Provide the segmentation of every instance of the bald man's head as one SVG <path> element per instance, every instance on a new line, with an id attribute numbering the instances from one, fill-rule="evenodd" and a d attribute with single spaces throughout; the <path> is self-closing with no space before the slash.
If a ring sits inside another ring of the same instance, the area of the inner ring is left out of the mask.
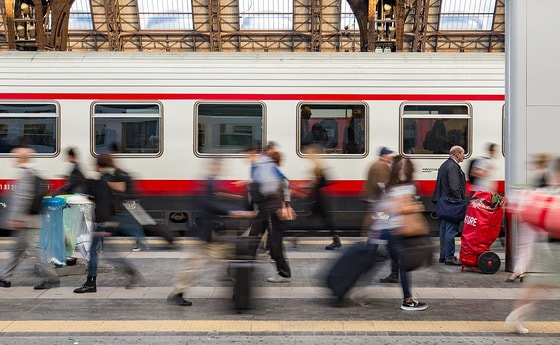
<path id="1" fill-rule="evenodd" d="M 11 152 L 14 156 L 16 164 L 17 165 L 22 164 L 29 163 L 31 159 L 31 155 L 35 153 L 35 151 L 34 150 L 29 148 L 20 147 L 12 150 Z"/>

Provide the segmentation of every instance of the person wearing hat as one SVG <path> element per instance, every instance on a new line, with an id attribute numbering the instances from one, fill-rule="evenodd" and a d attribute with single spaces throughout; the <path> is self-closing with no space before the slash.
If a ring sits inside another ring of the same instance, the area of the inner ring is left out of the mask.
<path id="1" fill-rule="evenodd" d="M 372 224 L 372 214 L 374 210 L 376 202 L 383 196 L 385 186 L 389 182 L 392 160 L 393 162 L 393 151 L 386 147 L 382 147 L 379 153 L 379 159 L 372 163 L 368 171 L 366 184 L 363 197 L 368 203 L 368 213 L 367 213 L 363 223 L 363 228 L 367 231 Z"/>
<path id="2" fill-rule="evenodd" d="M 379 152 L 379 159 L 370 166 L 368 173 L 368 178 L 366 183 L 365 196 L 368 203 L 368 212 L 364 221 L 364 229 L 369 231 L 368 237 L 376 243 L 381 243 L 385 241 L 380 241 L 382 236 L 384 223 L 380 220 L 374 221 L 374 214 L 377 213 L 378 203 L 384 198 L 385 188 L 389 182 L 391 174 L 391 168 L 394 157 L 394 151 L 386 147 L 382 147 Z M 383 282 L 398 282 L 398 264 L 392 261 L 390 276 L 381 280 Z"/>

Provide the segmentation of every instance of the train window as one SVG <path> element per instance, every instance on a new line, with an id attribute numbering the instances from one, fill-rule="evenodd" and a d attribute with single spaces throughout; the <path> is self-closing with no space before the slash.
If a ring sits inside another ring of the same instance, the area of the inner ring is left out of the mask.
<path id="1" fill-rule="evenodd" d="M 323 154 L 359 155 L 361 156 L 366 153 L 367 141 L 367 114 L 365 104 L 318 104 L 304 103 L 299 105 L 299 145 L 300 153 L 305 153 L 305 146 L 314 145 L 320 149 Z"/>
<path id="2" fill-rule="evenodd" d="M 447 155 L 451 147 L 457 145 L 464 148 L 466 155 L 470 154 L 471 112 L 470 105 L 464 104 L 404 104 L 401 108 L 401 152 L 405 155 Z"/>
<path id="3" fill-rule="evenodd" d="M 0 106 L 0 154 L 5 154 L 10 152 L 13 148 L 23 145 L 32 148 L 39 154 L 57 154 L 58 130 L 58 116 L 57 105 L 53 103 L 2 103 Z"/>
<path id="4" fill-rule="evenodd" d="M 196 149 L 198 154 L 238 154 L 244 152 L 248 146 L 262 147 L 263 140 L 264 104 L 248 103 L 198 103 L 196 107 L 195 127 L 198 131 Z"/>
<path id="5" fill-rule="evenodd" d="M 160 104 L 154 103 L 118 104 L 98 103 L 93 106 L 92 126 L 94 129 L 94 135 L 92 139 L 94 148 L 94 154 L 111 153 L 126 155 L 157 155 L 161 154 L 162 147 L 161 140 L 162 118 L 162 113 Z"/>

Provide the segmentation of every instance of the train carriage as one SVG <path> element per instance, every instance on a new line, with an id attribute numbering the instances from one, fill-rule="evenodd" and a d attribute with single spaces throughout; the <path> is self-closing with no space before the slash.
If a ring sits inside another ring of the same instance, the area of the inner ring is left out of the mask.
<path id="1" fill-rule="evenodd" d="M 0 158 L 4 163 L 0 172 L 0 192 L 8 192 L 14 177 L 9 160 L 11 147 L 23 143 L 37 150 L 34 161 L 38 169 L 56 188 L 69 167 L 64 163 L 63 150 L 71 145 L 78 148 L 85 168 L 89 169 L 94 156 L 104 152 L 114 152 L 119 165 L 133 173 L 145 207 L 153 216 L 173 229 L 184 231 L 190 229 L 197 216 L 197 197 L 210 160 L 222 157 L 228 168 L 223 177 L 233 191 L 242 194 L 243 188 L 234 186 L 233 181 L 249 179 L 249 169 L 243 150 L 249 145 L 261 145 L 271 140 L 277 142 L 285 156 L 283 170 L 296 186 L 310 178 L 310 167 L 302 147 L 310 143 L 319 144 L 331 181 L 328 191 L 337 228 L 359 230 L 364 208 L 360 199 L 367 170 L 381 146 L 387 146 L 414 160 L 419 193 L 427 200 L 434 187 L 438 168 L 451 144 L 463 145 L 468 157 L 482 155 L 487 142 L 503 143 L 504 82 L 504 54 L 398 53 L 309 53 L 297 54 L 275 53 L 133 53 L 2 52 L 0 58 Z M 445 142 L 436 143 L 432 138 L 434 129 L 445 126 Z M 495 176 L 503 189 L 504 163 L 501 154 Z M 314 226 L 300 221 L 297 227 Z"/>

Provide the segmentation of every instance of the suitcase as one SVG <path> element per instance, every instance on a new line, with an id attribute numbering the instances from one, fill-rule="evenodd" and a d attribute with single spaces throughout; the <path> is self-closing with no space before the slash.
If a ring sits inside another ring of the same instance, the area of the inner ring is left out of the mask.
<path id="1" fill-rule="evenodd" d="M 336 262 L 329 272 L 327 278 L 327 285 L 332 291 L 335 296 L 342 299 L 361 276 L 371 270 L 375 263 L 382 260 L 376 253 L 377 246 L 364 243 L 357 243 L 347 248 Z"/>
<path id="2" fill-rule="evenodd" d="M 236 311 L 240 312 L 251 308 L 251 279 L 256 252 L 260 239 L 259 237 L 235 237 L 232 241 L 235 245 L 235 259 L 230 266 L 233 270 L 234 281 L 233 294 L 233 306 Z"/>

